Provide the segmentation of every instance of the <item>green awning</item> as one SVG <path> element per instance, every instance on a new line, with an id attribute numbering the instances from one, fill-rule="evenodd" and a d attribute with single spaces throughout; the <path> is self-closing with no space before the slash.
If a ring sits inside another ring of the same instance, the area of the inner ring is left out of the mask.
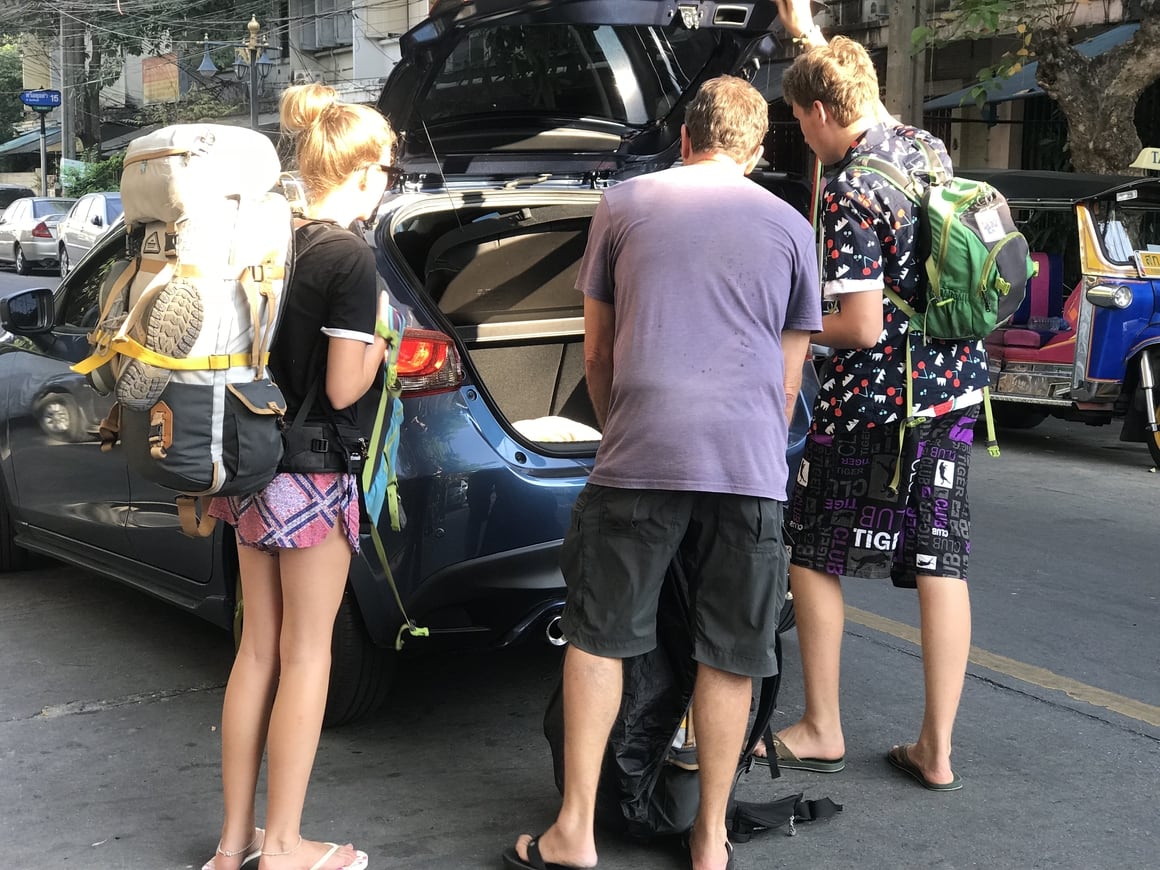
<path id="1" fill-rule="evenodd" d="M 40 130 L 36 130 L 23 134 L 0 145 L 0 156 L 23 154 L 38 154 L 40 147 Z M 45 139 L 47 147 L 59 146 L 61 135 L 59 126 L 46 127 Z"/>

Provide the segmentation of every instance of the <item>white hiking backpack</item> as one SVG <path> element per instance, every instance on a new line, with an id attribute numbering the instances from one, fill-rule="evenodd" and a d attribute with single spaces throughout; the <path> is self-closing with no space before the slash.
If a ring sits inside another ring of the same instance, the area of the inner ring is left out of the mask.
<path id="1" fill-rule="evenodd" d="M 247 494 L 261 490 L 275 475 L 282 452 L 280 425 L 286 402 L 267 371 L 268 352 L 278 320 L 292 237 L 291 206 L 277 188 L 282 171 L 274 146 L 265 135 L 242 128 L 210 124 L 170 125 L 131 142 L 125 155 L 121 193 L 127 232 L 126 258 L 112 267 L 101 290 L 101 318 L 89 337 L 94 353 L 75 367 L 102 393 L 114 392 L 117 402 L 101 427 L 102 450 L 121 442 L 131 468 L 143 477 L 186 496 L 177 500 L 184 530 L 190 534 L 209 534 L 213 522 L 198 524 L 192 497 Z"/>

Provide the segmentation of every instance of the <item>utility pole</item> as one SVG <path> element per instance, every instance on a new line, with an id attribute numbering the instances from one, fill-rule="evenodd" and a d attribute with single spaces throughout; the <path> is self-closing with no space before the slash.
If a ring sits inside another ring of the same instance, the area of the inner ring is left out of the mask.
<path id="1" fill-rule="evenodd" d="M 62 9 L 60 15 L 60 66 L 62 102 L 61 107 L 61 158 L 66 159 L 76 159 L 76 106 L 77 90 L 75 86 L 76 74 L 76 37 L 79 25 L 75 18 L 69 15 Z"/>
<path id="2" fill-rule="evenodd" d="M 924 73 L 925 59 L 925 50 L 916 55 L 911 52 L 911 33 L 920 23 L 920 15 L 925 18 L 924 0 L 890 0 L 890 20 L 888 32 L 885 104 L 892 114 L 905 123 L 921 127 L 923 119 L 922 113 L 925 91 Z"/>

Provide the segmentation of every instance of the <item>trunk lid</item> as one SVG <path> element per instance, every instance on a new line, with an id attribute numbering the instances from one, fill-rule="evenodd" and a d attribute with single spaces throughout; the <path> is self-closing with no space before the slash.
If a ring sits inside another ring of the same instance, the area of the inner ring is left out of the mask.
<path id="1" fill-rule="evenodd" d="M 378 106 L 403 137 L 398 159 L 413 180 L 422 177 L 424 188 L 488 182 L 519 183 L 521 179 L 548 185 L 596 184 L 666 167 L 677 159 L 685 105 L 702 81 L 722 73 L 743 74 L 754 72 L 776 47 L 776 6 L 766 0 L 729 3 L 659 0 L 521 0 L 444 0 L 435 4 L 429 17 L 401 38 L 402 58 L 385 84 Z"/>

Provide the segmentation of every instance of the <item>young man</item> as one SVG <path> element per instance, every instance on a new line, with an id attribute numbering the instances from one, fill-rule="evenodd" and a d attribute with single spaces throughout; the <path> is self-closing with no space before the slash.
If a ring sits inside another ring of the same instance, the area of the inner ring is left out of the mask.
<path id="1" fill-rule="evenodd" d="M 564 667 L 565 777 L 563 804 L 555 823 L 538 839 L 524 834 L 504 858 L 509 867 L 593 867 L 598 861 L 593 829 L 596 788 L 610 730 L 622 700 L 622 660 L 654 648 L 658 598 L 666 568 L 679 550 L 689 566 L 698 671 L 693 706 L 703 797 L 689 844 L 694 870 L 721 870 L 731 865 L 724 816 L 745 733 L 754 677 L 775 674 L 774 633 L 786 592 L 781 502 L 785 497 L 787 432 L 811 332 L 821 327 L 816 251 L 810 225 L 788 205 L 745 177 L 759 160 L 768 126 L 768 105 L 756 89 L 737 77 L 706 81 L 687 109 L 681 136 L 682 166 L 623 182 L 607 190 L 593 220 L 577 287 L 585 293 L 585 371 L 592 402 L 604 430 L 593 473 L 576 503 L 561 559 L 569 595 L 561 627 L 570 643 Z"/>
<path id="2" fill-rule="evenodd" d="M 989 375 L 981 342 L 943 342 L 909 334 L 907 317 L 882 293 L 885 286 L 920 308 L 926 280 L 918 252 L 916 212 L 909 200 L 882 177 L 858 168 L 858 156 L 872 154 L 890 161 L 905 174 L 928 172 L 933 158 L 949 173 L 952 166 L 942 143 L 928 133 L 890 120 L 879 102 L 877 75 L 865 48 L 843 37 L 827 42 L 809 17 L 809 0 L 775 0 L 787 31 L 806 47 L 784 76 L 783 89 L 809 145 L 829 170 L 822 201 L 824 329 L 813 341 L 837 349 L 824 370 L 812 429 L 786 521 L 792 547 L 790 575 L 802 655 L 806 702 L 802 720 L 778 733 L 774 748 L 781 766 L 831 773 L 843 769 L 845 748 L 839 712 L 839 669 L 843 624 L 843 600 L 839 577 L 891 578 L 895 585 L 918 588 L 926 695 L 925 711 L 917 743 L 894 746 L 887 760 L 930 790 L 954 790 L 962 786 L 950 763 L 952 729 L 962 689 L 970 640 L 970 611 L 965 569 L 970 548 L 967 485 L 973 426 Z M 908 379 L 913 391 L 913 407 L 906 408 Z"/>

